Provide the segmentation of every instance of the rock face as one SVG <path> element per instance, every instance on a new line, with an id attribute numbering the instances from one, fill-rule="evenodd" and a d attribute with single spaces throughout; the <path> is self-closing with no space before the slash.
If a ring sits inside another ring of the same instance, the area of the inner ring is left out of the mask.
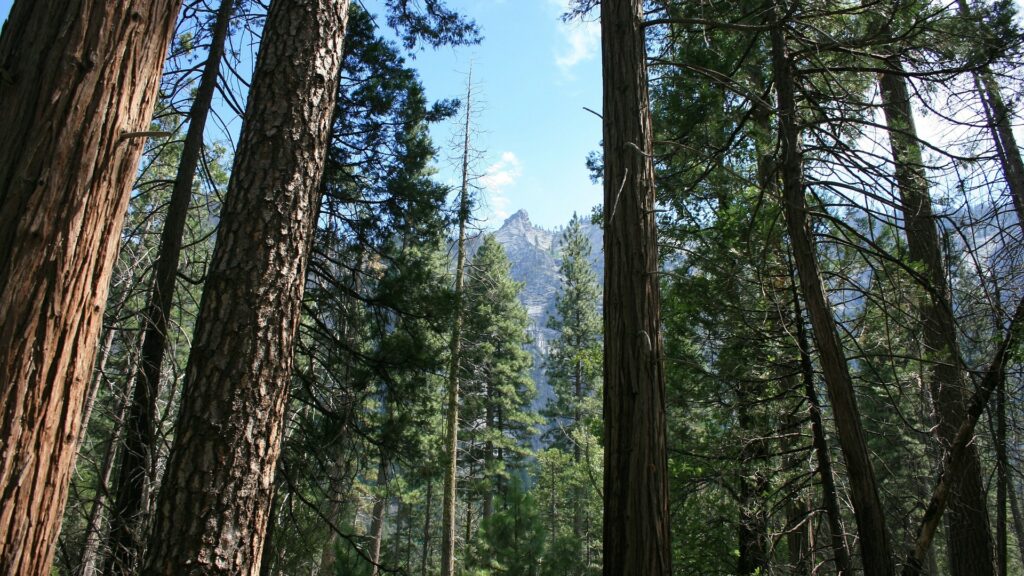
<path id="1" fill-rule="evenodd" d="M 512 264 L 511 272 L 513 279 L 525 284 L 519 298 L 526 308 L 531 322 L 529 333 L 532 341 L 528 348 L 534 360 L 532 376 L 537 386 L 538 393 L 533 405 L 537 409 L 543 408 L 554 395 L 544 373 L 544 357 L 550 341 L 557 336 L 556 332 L 547 328 L 548 317 L 554 313 L 556 296 L 560 285 L 558 269 L 560 262 L 562 229 L 549 230 L 534 226 L 525 210 L 520 210 L 508 218 L 494 234 L 499 243 L 503 246 Z M 591 243 L 591 264 L 595 271 L 599 282 L 603 281 L 603 254 L 601 250 L 603 239 L 601 227 L 587 223 L 583 228 Z M 482 241 L 479 237 L 470 242 L 470 254 L 474 254 Z"/>

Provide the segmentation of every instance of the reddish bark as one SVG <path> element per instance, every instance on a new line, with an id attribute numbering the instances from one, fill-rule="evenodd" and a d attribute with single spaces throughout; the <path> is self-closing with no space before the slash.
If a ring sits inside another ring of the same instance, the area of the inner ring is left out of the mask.
<path id="1" fill-rule="evenodd" d="M 148 129 L 164 58 L 181 0 L 128 1 L 90 0 L 22 0 L 14 4 L 0 39 L 0 164 L 0 444 L 0 573 L 25 575 L 49 573 L 75 455 L 82 409 L 89 381 L 120 230 L 144 139 L 136 134 Z"/>

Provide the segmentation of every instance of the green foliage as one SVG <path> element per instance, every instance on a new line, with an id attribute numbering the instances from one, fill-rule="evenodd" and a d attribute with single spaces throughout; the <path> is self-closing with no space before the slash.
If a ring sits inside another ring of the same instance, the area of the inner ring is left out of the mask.
<path id="1" fill-rule="evenodd" d="M 602 372 L 601 319 L 598 311 L 600 292 L 596 276 L 591 266 L 591 246 L 583 230 L 581 218 L 575 214 L 562 236 L 562 249 L 559 270 L 562 282 L 556 297 L 555 312 L 548 320 L 547 327 L 558 332 L 545 359 L 545 371 L 555 395 L 542 412 L 550 421 L 547 435 L 553 438 L 553 443 L 561 449 L 573 451 L 572 436 L 578 427 L 593 427 L 600 414 L 599 396 Z"/>
<path id="2" fill-rule="evenodd" d="M 518 299 L 522 285 L 511 278 L 511 264 L 503 248 L 492 235 L 486 235 L 466 272 L 462 368 L 460 384 L 463 405 L 459 418 L 469 425 L 459 434 L 471 461 L 477 460 L 482 464 L 480 480 L 470 482 L 470 490 L 481 497 L 507 481 L 509 469 L 516 467 L 530 452 L 527 439 L 533 435 L 537 419 L 529 408 L 536 393 L 535 384 L 528 374 L 533 360 L 524 347 L 529 341 L 527 330 L 529 320 L 525 309 Z"/>
<path id="3" fill-rule="evenodd" d="M 548 536 L 541 525 L 537 502 L 532 491 L 525 490 L 518 476 L 513 478 L 499 502 L 499 510 L 481 524 L 473 556 L 468 563 L 467 576 L 539 576 L 554 573 L 545 570 L 544 563 L 537 560 L 544 557 L 545 543 Z"/>

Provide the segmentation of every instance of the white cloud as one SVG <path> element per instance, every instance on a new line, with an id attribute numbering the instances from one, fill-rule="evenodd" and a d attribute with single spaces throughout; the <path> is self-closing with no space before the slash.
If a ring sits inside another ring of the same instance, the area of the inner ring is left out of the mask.
<path id="1" fill-rule="evenodd" d="M 505 151 L 501 156 L 499 160 L 488 167 L 479 181 L 480 185 L 485 189 L 487 201 L 494 217 L 502 220 L 510 215 L 508 211 L 511 201 L 505 194 L 506 189 L 517 182 L 522 173 L 521 161 L 513 152 Z"/>
<path id="2" fill-rule="evenodd" d="M 598 52 L 600 44 L 600 25 L 594 16 L 588 16 L 586 20 L 575 19 L 569 22 L 562 21 L 561 16 L 569 11 L 573 5 L 573 0 L 549 0 L 549 4 L 557 9 L 558 22 L 557 27 L 562 40 L 555 52 L 555 64 L 560 69 L 564 76 L 571 76 L 572 69 L 581 62 L 594 58 Z"/>

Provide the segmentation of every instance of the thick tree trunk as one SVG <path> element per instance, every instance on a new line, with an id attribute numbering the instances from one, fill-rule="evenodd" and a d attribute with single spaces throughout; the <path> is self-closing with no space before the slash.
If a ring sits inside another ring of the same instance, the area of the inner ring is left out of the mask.
<path id="1" fill-rule="evenodd" d="M 894 165 L 895 177 L 900 195 L 910 259 L 921 266 L 926 292 L 917 301 L 922 327 L 922 341 L 927 369 L 925 377 L 930 390 L 936 419 L 935 434 L 944 452 L 949 450 L 965 415 L 967 394 L 960 367 L 960 356 L 950 292 L 932 209 L 920 146 L 918 142 L 908 90 L 901 63 L 895 57 L 886 64 L 893 71 L 879 76 L 880 91 Z M 993 543 L 988 521 L 987 502 L 980 463 L 975 445 L 966 448 L 962 476 L 952 479 L 946 535 L 951 574 L 955 576 L 991 576 L 993 572 Z"/>
<path id="2" fill-rule="evenodd" d="M 149 511 L 150 488 L 154 480 L 150 475 L 158 440 L 156 425 L 161 366 L 166 344 L 176 279 L 188 209 L 191 198 L 195 172 L 202 149 L 204 128 L 214 93 L 232 12 L 233 0 L 222 0 L 214 24 L 207 60 L 189 115 L 189 123 L 162 233 L 160 249 L 154 265 L 154 283 L 146 310 L 142 317 L 144 334 L 139 368 L 126 427 L 125 447 L 122 452 L 108 539 L 110 552 L 106 562 L 105 573 L 109 575 L 128 575 L 137 573 L 142 555 Z"/>
<path id="3" fill-rule="evenodd" d="M 655 576 L 671 574 L 671 544 L 668 505 L 664 365 L 661 331 L 652 135 L 648 90 L 642 0 L 604 0 L 601 4 L 603 94 L 604 178 L 604 247 L 606 260 L 604 302 L 604 369 L 605 467 L 604 574 L 611 576 L 643 575 Z"/>
<path id="4" fill-rule="evenodd" d="M 455 553 L 456 529 L 459 411 L 459 391 L 464 303 L 463 298 L 466 243 L 466 228 L 469 216 L 469 174 L 472 107 L 472 72 L 467 81 L 467 91 L 464 114 L 464 134 L 459 207 L 459 227 L 454 291 L 455 309 L 450 345 L 447 400 L 446 459 L 442 517 L 442 554 L 441 576 L 454 576 L 456 561 Z"/>
<path id="5" fill-rule="evenodd" d="M 175 438 L 159 498 L 143 574 L 254 574 L 258 572 L 281 437 L 309 251 L 319 207 L 320 183 L 335 100 L 349 0 L 296 0 L 270 4 L 217 238 L 194 333 Z"/>
<path id="6" fill-rule="evenodd" d="M 783 200 L 787 225 L 801 288 L 812 324 L 814 337 L 835 417 L 840 446 L 847 465 L 852 500 L 860 538 L 863 565 L 866 573 L 875 576 L 889 576 L 894 574 L 893 556 L 885 524 L 885 517 L 859 414 L 852 380 L 820 273 L 810 230 L 803 185 L 802 156 L 795 98 L 796 92 L 782 20 L 783 7 L 776 3 L 771 12 L 771 38 L 772 64 L 779 109 L 779 120 L 782 157 Z"/>
<path id="7" fill-rule="evenodd" d="M 0 159 L 0 487 L 0 574 L 49 574 L 74 460 L 83 404 L 91 373 L 119 234 L 144 139 L 137 133 L 148 130 L 162 66 L 181 0 L 124 1 L 92 0 L 20 0 L 13 5 L 0 37 Z"/>

